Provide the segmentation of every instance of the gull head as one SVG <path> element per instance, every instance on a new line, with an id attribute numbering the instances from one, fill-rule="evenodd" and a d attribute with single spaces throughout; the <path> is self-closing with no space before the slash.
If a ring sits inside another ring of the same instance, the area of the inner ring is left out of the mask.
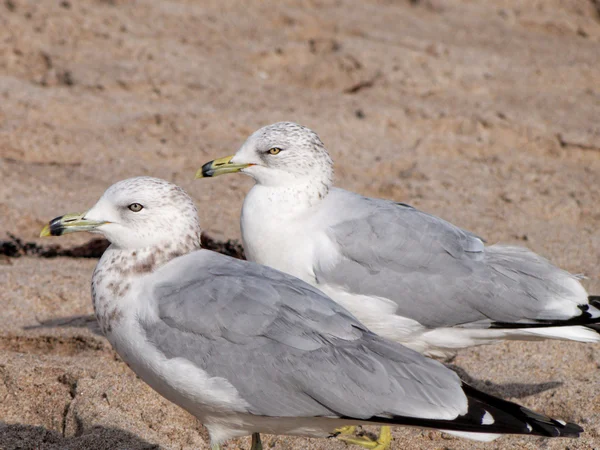
<path id="1" fill-rule="evenodd" d="M 197 216 L 197 211 L 193 201 L 180 187 L 160 179 L 148 177 L 135 177 L 118 182 L 109 187 L 95 205 L 86 212 L 60 216 L 52 220 L 41 232 L 41 236 L 59 236 L 67 233 L 83 231 L 102 234 L 117 248 L 126 249 L 139 249 L 170 244 L 175 247 L 180 247 L 183 242 L 189 246 L 200 247 L 200 227 Z"/>
<path id="2" fill-rule="evenodd" d="M 328 187 L 332 184 L 333 176 L 333 163 L 324 145 L 316 133 L 308 128 L 292 122 L 279 122 L 259 129 L 250 136 L 235 155 L 206 163 L 196 174 L 196 178 L 211 177 L 227 173 L 241 172 L 254 178 L 258 184 L 273 186 L 284 186 L 309 183 L 322 183 Z"/>

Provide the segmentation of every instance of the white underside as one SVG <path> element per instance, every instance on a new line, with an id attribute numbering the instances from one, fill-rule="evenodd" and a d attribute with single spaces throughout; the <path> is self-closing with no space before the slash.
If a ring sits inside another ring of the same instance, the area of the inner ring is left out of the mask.
<path id="1" fill-rule="evenodd" d="M 326 438 L 335 434 L 335 430 L 345 426 L 370 424 L 366 422 L 342 420 L 329 418 L 293 418 L 256 416 L 245 414 L 238 414 L 226 417 L 210 417 L 204 423 L 211 437 L 211 442 L 218 443 L 237 437 L 247 436 L 255 432 L 267 434 L 322 438 Z"/>
<path id="2" fill-rule="evenodd" d="M 331 437 L 335 430 L 345 426 L 362 425 L 382 425 L 364 421 L 353 421 L 325 418 L 275 418 L 244 415 L 239 415 L 233 420 L 219 420 L 204 424 L 209 431 L 212 443 L 220 443 L 232 438 L 247 436 L 255 432 L 267 434 L 322 438 Z M 445 430 L 436 430 L 462 438 L 476 441 L 489 442 L 501 437 L 502 434 L 465 432 Z"/>

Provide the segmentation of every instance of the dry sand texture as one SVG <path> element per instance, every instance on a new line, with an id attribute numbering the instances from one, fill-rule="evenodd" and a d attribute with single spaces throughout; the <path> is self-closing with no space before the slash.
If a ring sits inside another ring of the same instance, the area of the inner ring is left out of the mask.
<path id="1" fill-rule="evenodd" d="M 251 181 L 239 175 L 194 182 L 194 171 L 207 160 L 233 153 L 253 129 L 278 120 L 295 120 L 318 131 L 336 162 L 338 185 L 364 194 L 402 200 L 448 219 L 495 242 L 524 244 L 573 272 L 585 274 L 590 292 L 600 294 L 600 5 L 597 0 L 432 0 L 362 1 L 336 0 L 243 2 L 231 0 L 1 0 L 0 13 L 0 240 L 12 234 L 35 243 L 42 224 L 58 214 L 88 208 L 113 181 L 146 173 L 181 184 L 197 200 L 204 228 L 217 239 L 238 238 L 239 209 Z M 0 259 L 0 449 L 80 449 L 207 448 L 204 430 L 191 416 L 165 401 L 134 376 L 95 330 L 89 288 L 94 259 L 20 257 Z M 395 429 L 393 449 L 600 449 L 600 345 L 547 342 L 530 344 L 510 343 L 461 352 L 454 362 L 480 388 L 585 426 L 586 432 L 580 440 L 505 438 L 486 446 L 415 429 Z M 336 441 L 267 437 L 272 449 L 342 449 L 347 446 Z M 61 245 L 72 246 L 87 242 L 89 235 L 61 238 Z M 226 449 L 247 448 L 248 439 L 227 444 Z"/>

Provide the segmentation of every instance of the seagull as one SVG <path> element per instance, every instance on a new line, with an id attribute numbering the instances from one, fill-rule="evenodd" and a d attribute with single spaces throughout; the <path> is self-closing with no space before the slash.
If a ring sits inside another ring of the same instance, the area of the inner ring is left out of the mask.
<path id="1" fill-rule="evenodd" d="M 375 441 L 339 434 L 340 427 L 362 424 L 385 424 L 439 429 L 471 439 L 490 440 L 506 433 L 555 437 L 577 437 L 582 430 L 578 425 L 554 419 L 484 393 L 464 384 L 455 373 L 436 361 L 371 332 L 341 306 L 314 287 L 290 275 L 252 262 L 238 260 L 200 248 L 201 231 L 194 201 L 179 187 L 164 180 L 139 176 L 113 184 L 88 212 L 56 217 L 42 231 L 40 236 L 56 236 L 85 231 L 104 235 L 111 243 L 95 267 L 92 279 L 92 295 L 95 313 L 106 338 L 131 369 L 158 393 L 197 417 L 208 429 L 213 450 L 228 439 L 252 434 L 252 450 L 261 450 L 260 433 L 316 437 L 337 436 L 368 449 L 379 450 L 389 447 L 390 435 Z"/>
<path id="2" fill-rule="evenodd" d="M 316 132 L 295 123 L 281 122 L 261 128 L 250 136 L 235 155 L 206 163 L 196 174 L 197 178 L 240 172 L 254 178 L 256 183 L 245 197 L 241 215 L 241 231 L 246 257 L 250 260 L 291 274 L 318 288 L 344 307 L 375 333 L 432 357 L 448 358 L 459 349 L 477 345 L 494 343 L 504 339 L 521 340 L 557 339 L 600 343 L 600 297 L 590 297 L 576 276 L 558 268 L 542 257 L 525 248 L 501 245 L 485 246 L 483 239 L 444 220 L 403 203 L 366 197 L 333 186 L 333 162 Z"/>

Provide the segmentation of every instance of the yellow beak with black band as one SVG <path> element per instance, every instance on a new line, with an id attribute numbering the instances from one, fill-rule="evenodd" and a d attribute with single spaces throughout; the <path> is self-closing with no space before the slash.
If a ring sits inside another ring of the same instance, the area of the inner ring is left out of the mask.
<path id="1" fill-rule="evenodd" d="M 212 177 L 224 174 L 238 172 L 245 168 L 252 166 L 254 164 L 239 164 L 231 163 L 231 159 L 235 156 L 234 155 L 222 158 L 216 159 L 205 164 L 198 170 L 195 176 L 196 179 L 201 178 Z"/>
<path id="2" fill-rule="evenodd" d="M 57 217 L 51 220 L 42 230 L 39 237 L 56 236 L 60 236 L 67 233 L 87 231 L 93 231 L 98 227 L 109 222 L 88 220 L 84 218 L 86 213 L 77 213 L 73 214 L 69 214 Z"/>

